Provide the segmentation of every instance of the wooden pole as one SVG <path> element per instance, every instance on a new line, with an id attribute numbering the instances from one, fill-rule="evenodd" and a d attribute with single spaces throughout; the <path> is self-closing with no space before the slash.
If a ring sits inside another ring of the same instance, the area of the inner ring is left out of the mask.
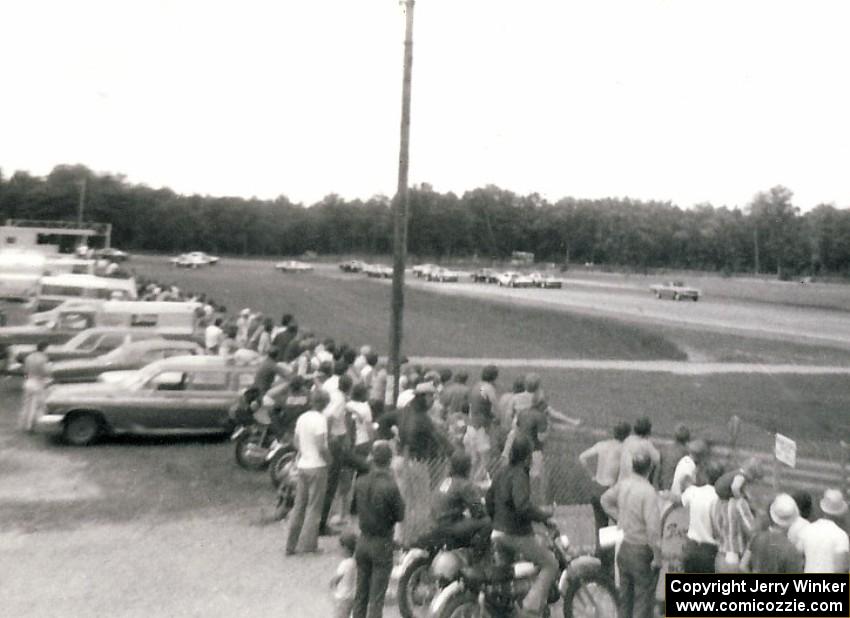
<path id="1" fill-rule="evenodd" d="M 399 389 L 401 346 L 403 327 L 404 285 L 405 263 L 407 244 L 407 217 L 409 197 L 408 180 L 409 157 L 410 109 L 413 51 L 413 26 L 414 0 L 404 0 L 405 12 L 405 28 L 400 143 L 397 192 L 394 205 L 392 304 L 390 335 L 390 361 L 393 383 L 393 403 L 398 399 Z"/>

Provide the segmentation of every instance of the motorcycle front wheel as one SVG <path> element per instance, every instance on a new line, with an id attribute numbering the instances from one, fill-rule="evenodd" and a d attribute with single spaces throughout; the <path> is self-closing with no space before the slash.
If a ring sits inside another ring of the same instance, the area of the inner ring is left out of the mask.
<path id="1" fill-rule="evenodd" d="M 256 434 L 249 431 L 239 437 L 236 441 L 234 449 L 234 453 L 236 461 L 239 466 L 248 470 L 257 471 L 264 469 L 266 465 L 266 459 L 267 449 L 263 448 L 258 442 Z"/>
<path id="2" fill-rule="evenodd" d="M 277 489 L 282 482 L 286 480 L 288 476 L 287 467 L 296 455 L 295 451 L 281 449 L 269 463 L 269 473 L 272 484 Z"/>
<path id="3" fill-rule="evenodd" d="M 477 596 L 471 592 L 466 591 L 450 599 L 446 603 L 439 615 L 435 618 L 490 618 L 486 612 L 483 612 L 478 602 Z"/>
<path id="4" fill-rule="evenodd" d="M 617 615 L 617 594 L 613 581 L 601 575 L 595 575 L 575 580 L 568 586 L 563 599 L 564 618 L 605 618 Z"/>
<path id="5" fill-rule="evenodd" d="M 437 586 L 430 572 L 431 556 L 423 556 L 413 561 L 401 575 L 398 584 L 398 600 L 399 610 L 403 618 L 424 618 L 428 615 L 430 603 L 437 591 Z"/>

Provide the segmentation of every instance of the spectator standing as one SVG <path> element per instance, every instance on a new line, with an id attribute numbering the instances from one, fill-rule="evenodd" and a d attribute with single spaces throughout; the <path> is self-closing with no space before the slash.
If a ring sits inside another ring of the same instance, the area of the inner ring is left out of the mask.
<path id="1" fill-rule="evenodd" d="M 253 386 L 259 390 L 261 398 L 272 386 L 277 376 L 284 378 L 288 377 L 289 372 L 286 368 L 278 363 L 278 350 L 275 348 L 271 348 L 258 366 L 255 376 Z"/>
<path id="2" fill-rule="evenodd" d="M 340 545 L 344 554 L 344 558 L 339 564 L 335 573 L 330 582 L 333 593 L 334 605 L 334 618 L 350 618 L 353 607 L 356 590 L 357 567 L 354 556 L 357 540 L 356 535 L 349 531 L 340 536 Z"/>
<path id="3" fill-rule="evenodd" d="M 631 432 L 631 425 L 626 422 L 618 422 L 613 429 L 613 438 L 606 439 L 598 442 L 579 455 L 579 461 L 593 478 L 594 489 L 591 501 L 597 531 L 608 525 L 608 515 L 602 507 L 600 499 L 605 492 L 616 484 L 619 474 L 622 444 Z M 590 462 L 593 458 L 597 459 L 595 469 L 591 468 Z"/>
<path id="4" fill-rule="evenodd" d="M 376 419 L 378 419 L 383 415 L 385 408 L 385 394 L 387 389 L 388 377 L 386 362 L 378 360 L 377 356 L 373 354 L 370 359 L 374 358 L 375 362 L 371 374 L 371 380 L 369 398 L 370 406 Z"/>
<path id="5" fill-rule="evenodd" d="M 756 519 L 751 508 L 748 493 L 749 478 L 755 480 L 761 474 L 758 460 L 752 459 L 743 467 L 723 474 L 715 483 L 715 488 L 718 498 L 713 514 L 713 523 L 718 543 L 718 552 L 715 568 L 717 572 L 738 572 L 740 560 L 756 532 Z"/>
<path id="6" fill-rule="evenodd" d="M 448 454 L 451 449 L 446 439 L 437 429 L 428 413 L 433 403 L 436 390 L 432 382 L 422 382 L 416 386 L 413 399 L 405 410 L 401 413 L 399 423 L 399 444 L 405 457 L 412 459 L 426 461 L 432 461 Z"/>
<path id="7" fill-rule="evenodd" d="M 333 376 L 326 381 L 322 389 L 329 394 L 329 402 L 323 411 L 328 426 L 330 458 L 328 473 L 327 489 L 322 509 L 319 535 L 328 535 L 332 533 L 328 526 L 328 519 L 333 501 L 336 495 L 343 469 L 350 463 L 350 453 L 352 445 L 346 420 L 345 406 L 352 386 L 350 376 Z M 337 388 L 327 384 L 336 378 Z"/>
<path id="8" fill-rule="evenodd" d="M 237 331 L 236 340 L 237 344 L 241 349 L 247 346 L 249 335 L 249 328 L 251 313 L 250 308 L 243 308 L 240 313 L 236 323 Z"/>
<path id="9" fill-rule="evenodd" d="M 757 573 L 773 574 L 778 573 L 801 573 L 803 566 L 803 556 L 788 539 L 787 533 L 790 526 L 799 516 L 797 505 L 791 496 L 783 493 L 776 496 L 769 509 L 770 523 L 769 528 L 756 534 L 741 561 L 742 568 Z"/>
<path id="10" fill-rule="evenodd" d="M 847 533 L 841 527 L 847 517 L 848 505 L 839 489 L 826 489 L 819 505 L 824 516 L 807 526 L 800 536 L 805 562 L 804 573 L 844 573 L 848 572 L 850 549 L 850 544 Z"/>
<path id="11" fill-rule="evenodd" d="M 271 347 L 271 335 L 273 328 L 273 323 L 271 319 L 267 318 L 264 323 L 257 339 L 257 352 L 262 355 L 267 354 Z"/>
<path id="12" fill-rule="evenodd" d="M 49 345 L 43 341 L 37 344 L 36 350 L 27 356 L 23 364 L 24 381 L 23 392 L 23 403 L 19 419 L 19 428 L 28 432 L 32 432 L 40 414 L 44 407 L 46 389 L 51 379 L 51 368 L 48 357 L 45 351 Z"/>
<path id="13" fill-rule="evenodd" d="M 237 326 L 229 325 L 224 328 L 224 335 L 222 338 L 219 348 L 219 355 L 227 357 L 227 356 L 231 356 L 237 351 L 238 347 L 236 340 L 237 332 Z"/>
<path id="14" fill-rule="evenodd" d="M 713 516 L 718 497 L 714 484 L 722 473 L 722 468 L 713 462 L 705 466 L 705 483 L 701 485 L 691 485 L 684 490 L 681 497 L 681 504 L 689 509 L 689 523 L 686 541 L 683 550 L 683 568 L 685 573 L 715 573 L 715 561 L 718 550 L 718 540 L 715 534 Z"/>
<path id="15" fill-rule="evenodd" d="M 220 344 L 223 338 L 222 322 L 222 318 L 216 318 L 213 323 L 206 327 L 205 332 L 205 348 L 207 354 L 216 355 L 218 354 Z"/>
<path id="16" fill-rule="evenodd" d="M 660 459 L 659 470 L 657 476 L 657 487 L 661 490 L 671 490 L 676 469 L 681 459 L 689 454 L 688 444 L 691 438 L 690 430 L 684 424 L 678 424 L 674 431 L 674 441 L 670 444 L 664 445 L 659 449 L 660 453 Z"/>
<path id="17" fill-rule="evenodd" d="M 616 520 L 623 531 L 623 540 L 616 560 L 620 574 L 620 584 L 618 604 L 618 617 L 623 618 L 652 618 L 654 614 L 655 591 L 661 559 L 661 528 L 659 504 L 657 492 L 648 479 L 653 463 L 647 452 L 637 453 L 632 463 L 633 473 L 621 480 L 602 495 L 600 501 L 606 513 Z"/>
<path id="18" fill-rule="evenodd" d="M 545 476 L 544 455 L 543 449 L 548 429 L 548 406 L 540 391 L 540 376 L 535 373 L 528 373 L 524 379 L 525 392 L 514 396 L 513 406 L 516 414 L 514 423 L 518 434 L 527 435 L 532 445 L 532 462 L 530 470 L 530 476 L 533 498 L 537 503 L 544 504 L 547 487 L 547 481 Z"/>
<path id="19" fill-rule="evenodd" d="M 316 552 L 318 548 L 318 533 L 323 501 L 326 491 L 329 457 L 327 431 L 327 422 L 320 411 L 326 407 L 329 397 L 324 391 L 315 390 L 311 398 L 311 409 L 300 416 L 296 423 L 294 435 L 294 445 L 298 452 L 295 501 L 291 515 L 286 547 L 286 554 L 291 555 L 297 552 Z"/>
<path id="20" fill-rule="evenodd" d="M 802 544 L 802 535 L 804 531 L 811 523 L 810 517 L 811 517 L 813 503 L 811 494 L 805 491 L 796 491 L 791 494 L 798 508 L 799 516 L 788 528 L 788 537 L 792 544 L 801 552 L 803 551 Z"/>
<path id="21" fill-rule="evenodd" d="M 708 445 L 705 440 L 700 439 L 696 439 L 689 442 L 687 446 L 688 451 L 685 455 L 681 457 L 675 468 L 672 481 L 670 485 L 670 491 L 675 498 L 680 498 L 685 489 L 696 482 L 697 473 L 698 467 L 704 466 L 708 453 Z"/>
<path id="22" fill-rule="evenodd" d="M 392 450 L 387 442 L 378 440 L 372 447 L 373 466 L 370 472 L 358 478 L 355 487 L 355 499 L 358 506 L 360 535 L 356 545 L 355 558 L 357 569 L 357 584 L 352 618 L 382 618 L 384 600 L 393 565 L 393 532 L 395 524 L 404 520 L 405 505 L 389 467 L 392 457 Z"/>
<path id="23" fill-rule="evenodd" d="M 466 450 L 471 456 L 473 463 L 472 479 L 483 478 L 490 460 L 492 441 L 491 437 L 498 405 L 498 397 L 495 385 L 498 375 L 498 369 L 491 364 L 483 368 L 481 374 L 481 380 L 470 393 L 469 416 L 469 422 L 463 442 Z"/>
<path id="24" fill-rule="evenodd" d="M 510 431 L 513 426 L 515 414 L 514 405 L 515 398 L 520 394 L 526 392 L 525 380 L 525 376 L 519 376 L 514 379 L 511 391 L 505 393 L 499 398 L 498 413 L 499 426 L 506 431 Z"/>
<path id="25" fill-rule="evenodd" d="M 632 473 L 631 466 L 635 456 L 640 453 L 645 453 L 650 457 L 652 464 L 652 472 L 649 478 L 654 478 L 655 472 L 658 468 L 660 463 L 660 454 L 650 439 L 652 424 L 649 418 L 643 417 L 637 420 L 634 425 L 634 433 L 626 438 L 622 444 L 620 469 L 618 479 L 622 479 Z"/>
<path id="26" fill-rule="evenodd" d="M 448 415 L 463 413 L 465 414 L 469 412 L 469 405 L 470 389 L 467 384 L 468 376 L 466 371 L 460 370 L 455 374 L 452 382 L 445 386 L 440 396 L 441 402 Z"/>

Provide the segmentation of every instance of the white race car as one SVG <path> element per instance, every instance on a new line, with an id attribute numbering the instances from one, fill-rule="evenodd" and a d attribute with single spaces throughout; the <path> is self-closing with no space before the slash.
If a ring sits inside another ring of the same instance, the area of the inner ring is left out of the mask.
<path id="1" fill-rule="evenodd" d="M 308 272 L 313 270 L 313 266 L 307 263 L 296 260 L 287 260 L 275 264 L 275 269 L 284 273 L 291 273 Z"/>
<path id="2" fill-rule="evenodd" d="M 512 271 L 507 271 L 497 277 L 498 286 L 513 287 L 534 287 L 534 281 L 528 276 L 518 272 Z"/>
<path id="3" fill-rule="evenodd" d="M 217 264 L 220 261 L 218 257 L 208 255 L 204 252 L 188 252 L 190 253 L 185 253 L 170 260 L 172 264 L 178 267 L 193 268 L 197 268 L 202 266 L 213 265 Z"/>

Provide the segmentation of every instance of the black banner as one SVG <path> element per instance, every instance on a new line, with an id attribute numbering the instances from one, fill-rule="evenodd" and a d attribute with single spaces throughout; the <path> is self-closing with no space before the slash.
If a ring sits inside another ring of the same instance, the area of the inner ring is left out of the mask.
<path id="1" fill-rule="evenodd" d="M 850 578 L 845 574 L 670 574 L 665 575 L 666 605 L 665 616 L 672 618 L 720 618 L 724 617 L 737 618 L 805 617 L 818 618 L 850 618 Z"/>

